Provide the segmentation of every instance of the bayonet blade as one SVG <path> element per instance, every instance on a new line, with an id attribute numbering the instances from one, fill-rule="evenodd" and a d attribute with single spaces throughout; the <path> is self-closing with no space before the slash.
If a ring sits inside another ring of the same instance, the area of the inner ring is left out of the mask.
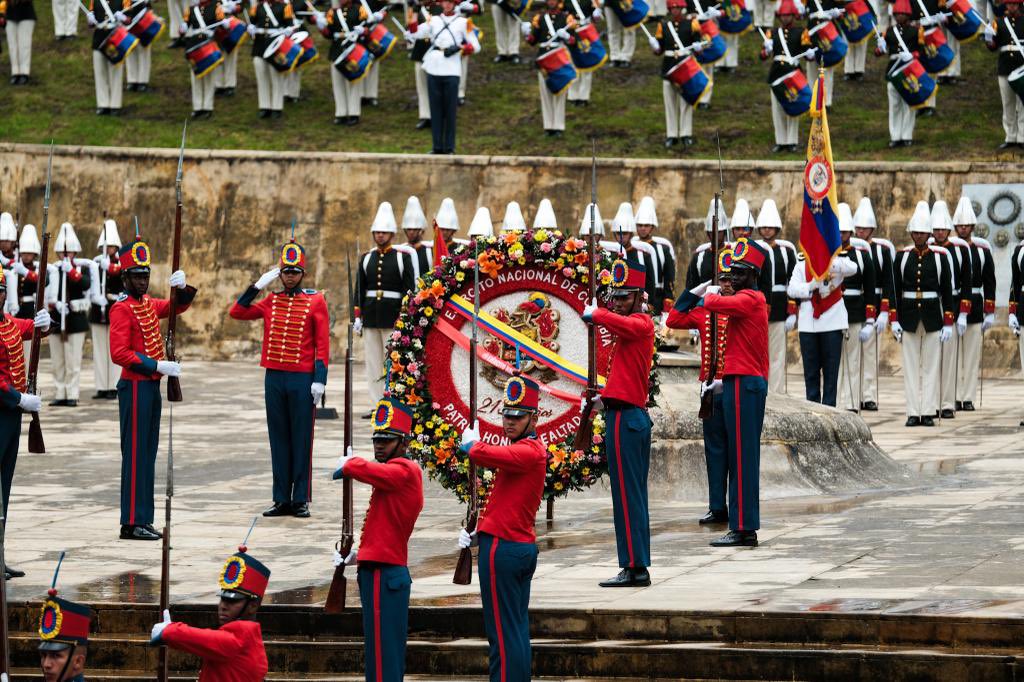
<path id="1" fill-rule="evenodd" d="M 44 197 L 44 212 L 49 206 L 51 195 L 52 166 L 53 154 L 53 141 L 51 140 L 49 152 L 45 190 Z"/>

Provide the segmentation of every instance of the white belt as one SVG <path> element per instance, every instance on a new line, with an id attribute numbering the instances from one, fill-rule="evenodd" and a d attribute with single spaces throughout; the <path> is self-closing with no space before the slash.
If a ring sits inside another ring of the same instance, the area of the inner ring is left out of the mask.
<path id="1" fill-rule="evenodd" d="M 1020 48 L 1015 45 L 1008 45 L 1000 47 L 999 52 L 1017 52 L 1021 51 Z"/>
<path id="2" fill-rule="evenodd" d="M 400 300 L 404 295 L 403 293 L 391 291 L 373 290 L 369 290 L 365 292 L 365 298 L 377 298 L 396 299 Z"/>
<path id="3" fill-rule="evenodd" d="M 845 289 L 843 295 L 846 296 L 858 296 L 863 295 L 863 291 L 859 289 Z"/>
<path id="4" fill-rule="evenodd" d="M 983 287 L 975 287 L 971 288 L 971 293 L 974 295 L 983 295 Z"/>
<path id="5" fill-rule="evenodd" d="M 878 287 L 876 287 L 874 291 L 875 294 L 877 295 L 881 295 L 882 293 L 882 288 Z"/>
<path id="6" fill-rule="evenodd" d="M 35 301 L 37 297 L 33 296 L 22 296 L 20 300 L 24 303 L 30 303 Z"/>
<path id="7" fill-rule="evenodd" d="M 960 289 L 955 289 L 952 291 L 952 295 L 955 296 L 959 296 L 960 294 Z"/>
<path id="8" fill-rule="evenodd" d="M 776 284 L 772 286 L 771 292 L 775 293 L 779 292 L 784 293 L 787 291 L 787 286 L 783 284 Z"/>
<path id="9" fill-rule="evenodd" d="M 938 292 L 930 291 L 917 291 L 913 292 L 903 292 L 903 298 L 908 299 L 937 299 L 939 296 Z"/>

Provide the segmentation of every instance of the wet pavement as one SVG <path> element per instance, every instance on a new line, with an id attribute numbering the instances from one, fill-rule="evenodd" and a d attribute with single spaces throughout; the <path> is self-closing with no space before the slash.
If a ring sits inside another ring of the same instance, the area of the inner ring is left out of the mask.
<path id="1" fill-rule="evenodd" d="M 545 523 L 542 507 L 538 529 L 540 556 L 530 602 L 537 607 L 673 610 L 776 610 L 1024 616 L 1024 591 L 1019 568 L 1024 558 L 1024 451 L 1017 426 L 1024 411 L 1020 379 L 985 380 L 984 408 L 930 428 L 904 428 L 901 377 L 882 379 L 880 412 L 865 415 L 877 443 L 916 474 L 900 489 L 772 499 L 762 504 L 761 546 L 756 549 L 712 549 L 706 543 L 724 530 L 698 527 L 702 504 L 662 501 L 652 504 L 652 587 L 603 591 L 596 582 L 617 572 L 610 500 L 602 488 L 556 503 L 553 523 Z M 83 369 L 83 399 L 78 408 L 45 408 L 42 418 L 48 453 L 29 456 L 24 439 L 13 490 L 7 538 L 7 559 L 29 574 L 8 584 L 11 600 L 37 599 L 45 595 L 59 549 L 68 551 L 59 582 L 65 596 L 88 601 L 155 602 L 159 587 L 161 543 L 118 540 L 119 455 L 116 401 L 93 401 L 91 363 Z M 182 381 L 186 401 L 173 407 L 175 476 L 172 602 L 201 602 L 213 600 L 219 567 L 242 539 L 252 519 L 270 503 L 271 480 L 262 391 L 262 371 L 252 363 L 191 362 Z M 342 442 L 342 422 L 319 420 L 314 451 L 313 518 L 260 519 L 248 544 L 252 554 L 271 566 L 270 602 L 301 604 L 322 603 L 333 569 L 331 554 L 340 526 L 340 484 L 328 480 Z M 478 587 L 452 585 L 462 507 L 436 484 L 426 482 L 426 506 L 418 522 L 410 550 L 414 603 L 441 605 L 479 604 Z M 160 453 L 157 464 L 156 526 L 162 526 L 169 406 L 165 401 Z M 369 454 L 369 422 L 356 418 L 357 453 Z M 362 520 L 369 489 L 356 484 L 356 519 Z M 368 410 L 358 366 L 356 414 Z M 335 375 L 327 402 L 340 407 L 340 381 Z M 352 579 L 350 603 L 358 603 Z M 42 385 L 49 384 L 45 361 Z M 801 385 L 794 373 L 788 386 Z"/>

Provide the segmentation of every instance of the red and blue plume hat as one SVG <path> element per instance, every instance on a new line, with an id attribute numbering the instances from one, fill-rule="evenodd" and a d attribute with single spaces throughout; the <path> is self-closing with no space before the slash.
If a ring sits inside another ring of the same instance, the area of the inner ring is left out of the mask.
<path id="1" fill-rule="evenodd" d="M 733 243 L 731 250 L 732 255 L 731 260 L 731 268 L 746 268 L 753 269 L 759 272 L 768 256 L 768 252 L 755 241 L 751 241 L 745 238 L 740 238 Z"/>
<path id="2" fill-rule="evenodd" d="M 536 413 L 538 409 L 540 388 L 538 384 L 527 376 L 517 375 L 509 378 L 506 383 L 504 390 L 504 398 L 502 414 L 508 416 L 519 416 Z"/>
<path id="3" fill-rule="evenodd" d="M 413 426 L 413 411 L 407 406 L 394 398 L 388 397 L 379 401 L 374 412 L 373 433 L 374 438 L 388 439 L 396 437 L 404 437 L 409 435 Z"/>
<path id="4" fill-rule="evenodd" d="M 304 247 L 293 239 L 282 247 L 279 267 L 283 271 L 297 271 L 304 272 L 306 267 L 306 259 Z"/>
<path id="5" fill-rule="evenodd" d="M 88 607 L 59 597 L 56 587 L 57 578 L 65 552 L 61 552 L 48 595 L 41 608 L 39 627 L 40 651 L 59 651 L 88 643 L 92 613 Z"/>
<path id="6" fill-rule="evenodd" d="M 151 250 L 149 246 L 141 237 L 137 235 L 134 241 L 120 248 L 118 252 L 118 260 L 120 267 L 123 271 L 130 271 L 149 272 L 151 264 Z"/>
<path id="7" fill-rule="evenodd" d="M 265 594 L 271 572 L 265 565 L 246 553 L 245 545 L 241 545 L 239 551 L 229 557 L 222 568 L 219 580 L 220 596 L 230 599 L 261 599 Z"/>
<path id="8" fill-rule="evenodd" d="M 629 263 L 621 258 L 613 262 L 611 270 L 612 278 L 612 295 L 626 295 L 638 290 L 643 290 L 646 286 L 646 270 L 643 265 L 636 263 Z"/>

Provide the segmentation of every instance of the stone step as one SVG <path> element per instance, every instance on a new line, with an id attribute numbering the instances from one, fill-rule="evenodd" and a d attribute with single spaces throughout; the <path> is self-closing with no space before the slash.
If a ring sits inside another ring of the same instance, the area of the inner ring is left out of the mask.
<path id="1" fill-rule="evenodd" d="M 112 671 L 97 671 L 93 669 L 87 669 L 87 679 L 91 682 L 152 682 L 155 676 L 155 671 L 128 670 Z M 271 673 L 266 678 L 267 682 L 364 682 L 365 678 L 364 674 L 330 674 L 322 675 L 314 674 L 302 675 L 294 673 L 282 675 Z M 535 682 L 565 682 L 570 679 L 574 682 L 613 682 L 676 682 L 667 678 L 592 678 L 534 677 Z M 406 674 L 403 679 L 407 682 L 488 682 L 488 676 L 438 676 Z M 10 677 L 11 682 L 38 682 L 40 675 L 38 668 L 14 668 Z M 172 682 L 181 682 L 194 681 L 198 678 L 196 673 L 172 673 L 168 679 Z M 694 679 L 687 682 L 721 682 L 717 680 L 698 680 Z"/>

